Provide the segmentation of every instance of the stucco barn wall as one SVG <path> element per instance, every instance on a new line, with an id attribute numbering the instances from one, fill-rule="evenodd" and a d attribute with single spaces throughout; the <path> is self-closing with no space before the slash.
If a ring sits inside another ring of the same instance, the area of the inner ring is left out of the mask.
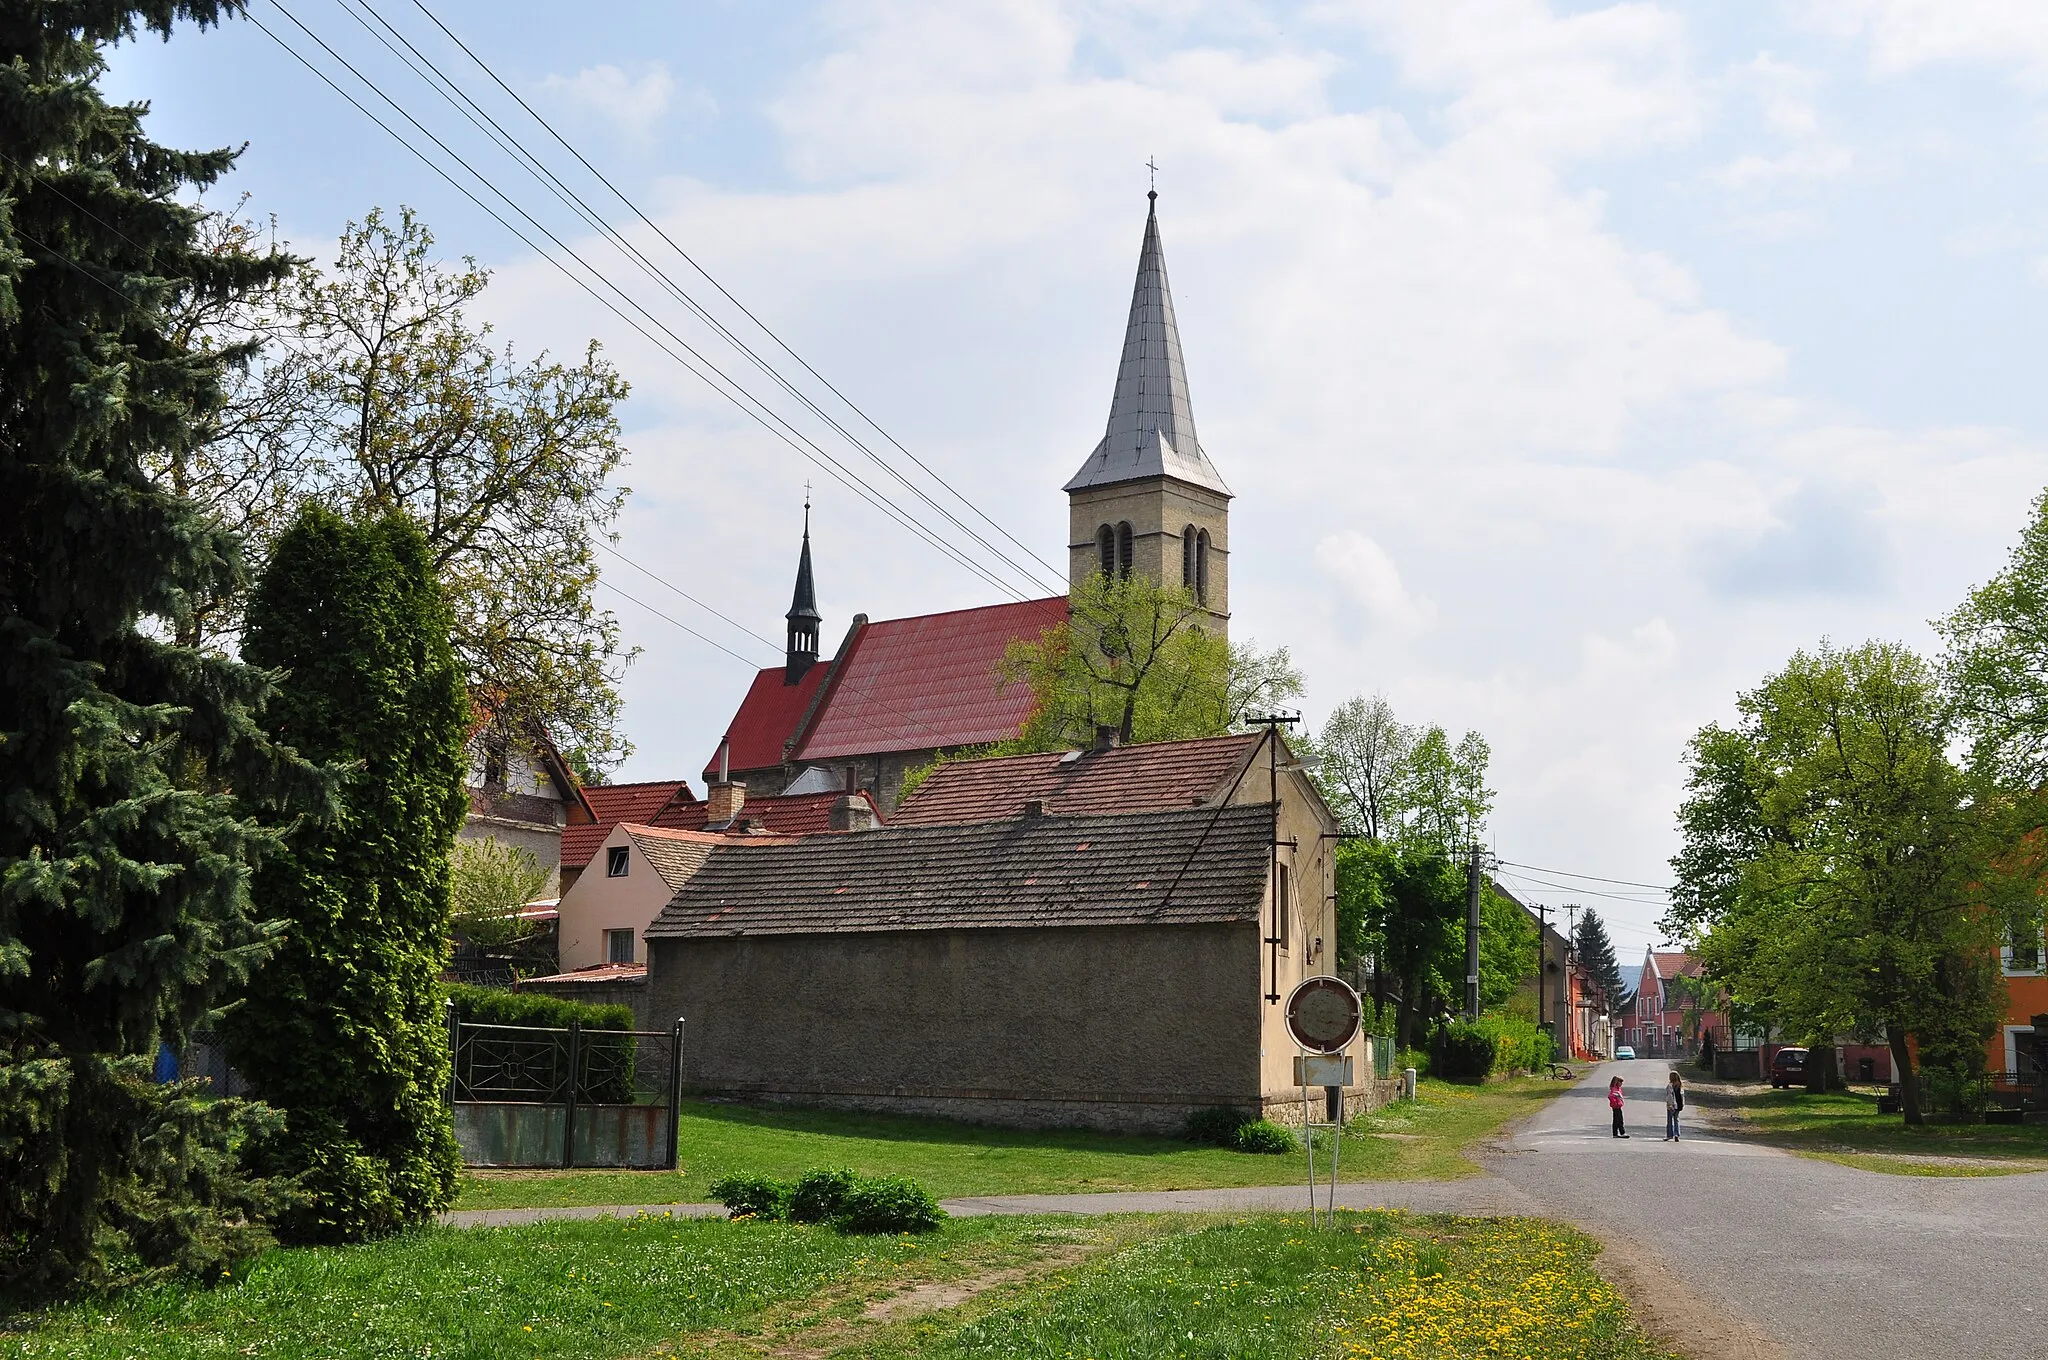
<path id="1" fill-rule="evenodd" d="M 1177 1131 L 1191 1111 L 1215 1104 L 1257 1109 L 1260 1095 L 1260 1008 L 1250 967 L 1256 927 L 1245 925 L 997 929 L 650 941 L 652 1013 L 687 1017 L 683 1080 L 693 1093 L 947 1117 L 1023 1127 L 1077 1126 L 1130 1131 Z"/>

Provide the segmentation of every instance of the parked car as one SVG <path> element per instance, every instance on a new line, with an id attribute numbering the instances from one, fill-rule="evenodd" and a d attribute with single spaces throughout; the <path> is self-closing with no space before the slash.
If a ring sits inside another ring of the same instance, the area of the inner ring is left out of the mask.
<path id="1" fill-rule="evenodd" d="M 1808 1050 L 1804 1048 L 1782 1048 L 1773 1056 L 1769 1076 L 1770 1084 L 1773 1089 L 1805 1085 Z"/>
<path id="2" fill-rule="evenodd" d="M 1637 1058 L 1632 1046 L 1620 1045 L 1615 1048 L 1614 1061 L 1631 1061 Z"/>

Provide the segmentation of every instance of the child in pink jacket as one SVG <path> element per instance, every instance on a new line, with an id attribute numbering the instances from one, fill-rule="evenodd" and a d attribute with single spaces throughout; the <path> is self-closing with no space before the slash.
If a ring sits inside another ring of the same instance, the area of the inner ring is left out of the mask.
<path id="1" fill-rule="evenodd" d="M 1619 1138 L 1626 1138 L 1630 1136 L 1625 1129 L 1624 1114 L 1623 1078 L 1617 1076 L 1611 1079 L 1608 1091 L 1608 1100 L 1612 1113 L 1612 1136 Z"/>

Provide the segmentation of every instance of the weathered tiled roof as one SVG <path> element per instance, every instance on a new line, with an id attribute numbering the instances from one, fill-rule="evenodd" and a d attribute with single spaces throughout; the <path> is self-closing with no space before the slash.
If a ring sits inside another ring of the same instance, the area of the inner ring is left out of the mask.
<path id="1" fill-rule="evenodd" d="M 672 891 L 682 888 L 701 867 L 721 838 L 707 833 L 626 824 L 623 829 Z"/>
<path id="2" fill-rule="evenodd" d="M 771 844 L 721 844 L 645 932 L 647 939 L 1097 925 L 1228 923 L 1258 919 L 1269 862 L 1272 812 L 1268 804 L 1091 817 L 1039 816 L 961 826 L 899 827 Z"/>
<path id="3" fill-rule="evenodd" d="M 766 832 L 785 835 L 803 835 L 828 832 L 831 809 L 844 794 L 836 790 L 829 793 L 782 795 L 746 799 L 740 810 L 740 818 L 757 820 Z M 673 806 L 652 821 L 651 825 L 688 830 L 701 830 L 709 825 L 708 804 L 697 802 Z M 882 815 L 871 793 L 863 789 L 858 792 L 868 803 L 878 821 Z"/>
<path id="4" fill-rule="evenodd" d="M 646 965 L 624 964 L 599 964 L 559 974 L 524 978 L 518 982 L 520 987 L 536 984 L 612 984 L 644 982 L 647 972 Z"/>
<path id="5" fill-rule="evenodd" d="M 566 868 L 583 868 L 619 822 L 649 823 L 666 807 L 674 803 L 688 803 L 693 798 L 686 781 L 672 780 L 586 787 L 584 794 L 596 817 L 595 823 L 568 826 L 563 829 L 560 863 Z"/>
<path id="6" fill-rule="evenodd" d="M 941 825 L 999 820 L 1017 817 L 1028 799 L 1043 800 L 1045 812 L 1057 815 L 1099 815 L 1184 807 L 1221 798 L 1264 737 L 1261 732 L 1129 746 L 1098 752 L 1037 754 L 953 763 L 939 767 L 896 811 L 893 825 Z"/>
<path id="7" fill-rule="evenodd" d="M 796 759 L 806 761 L 981 744 L 1015 737 L 1031 711 L 1032 697 L 1026 684 L 998 685 L 998 667 L 1011 640 L 1033 640 L 1065 619 L 1067 600 L 1061 596 L 865 624 L 857 630 L 834 665 L 820 710 L 799 742 Z"/>

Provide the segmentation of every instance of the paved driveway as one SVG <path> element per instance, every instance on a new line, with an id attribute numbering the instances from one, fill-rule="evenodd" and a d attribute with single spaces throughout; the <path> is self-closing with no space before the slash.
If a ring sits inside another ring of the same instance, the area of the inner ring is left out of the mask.
<path id="1" fill-rule="evenodd" d="M 1976 1179 L 1907 1177 L 1869 1173 L 1716 1136 L 1690 1109 L 1682 1142 L 1664 1143 L 1661 1095 L 1670 1064 L 1641 1060 L 1601 1066 L 1513 1133 L 1488 1160 L 1493 1170 L 1551 1214 L 1577 1221 L 1611 1238 L 1617 1251 L 1647 1256 L 1710 1301 L 1741 1315 L 1793 1355 L 1836 1358 L 2048 1357 L 2048 1173 Z M 1614 1074 L 1625 1077 L 1631 1140 L 1611 1139 L 1605 1089 Z"/>

